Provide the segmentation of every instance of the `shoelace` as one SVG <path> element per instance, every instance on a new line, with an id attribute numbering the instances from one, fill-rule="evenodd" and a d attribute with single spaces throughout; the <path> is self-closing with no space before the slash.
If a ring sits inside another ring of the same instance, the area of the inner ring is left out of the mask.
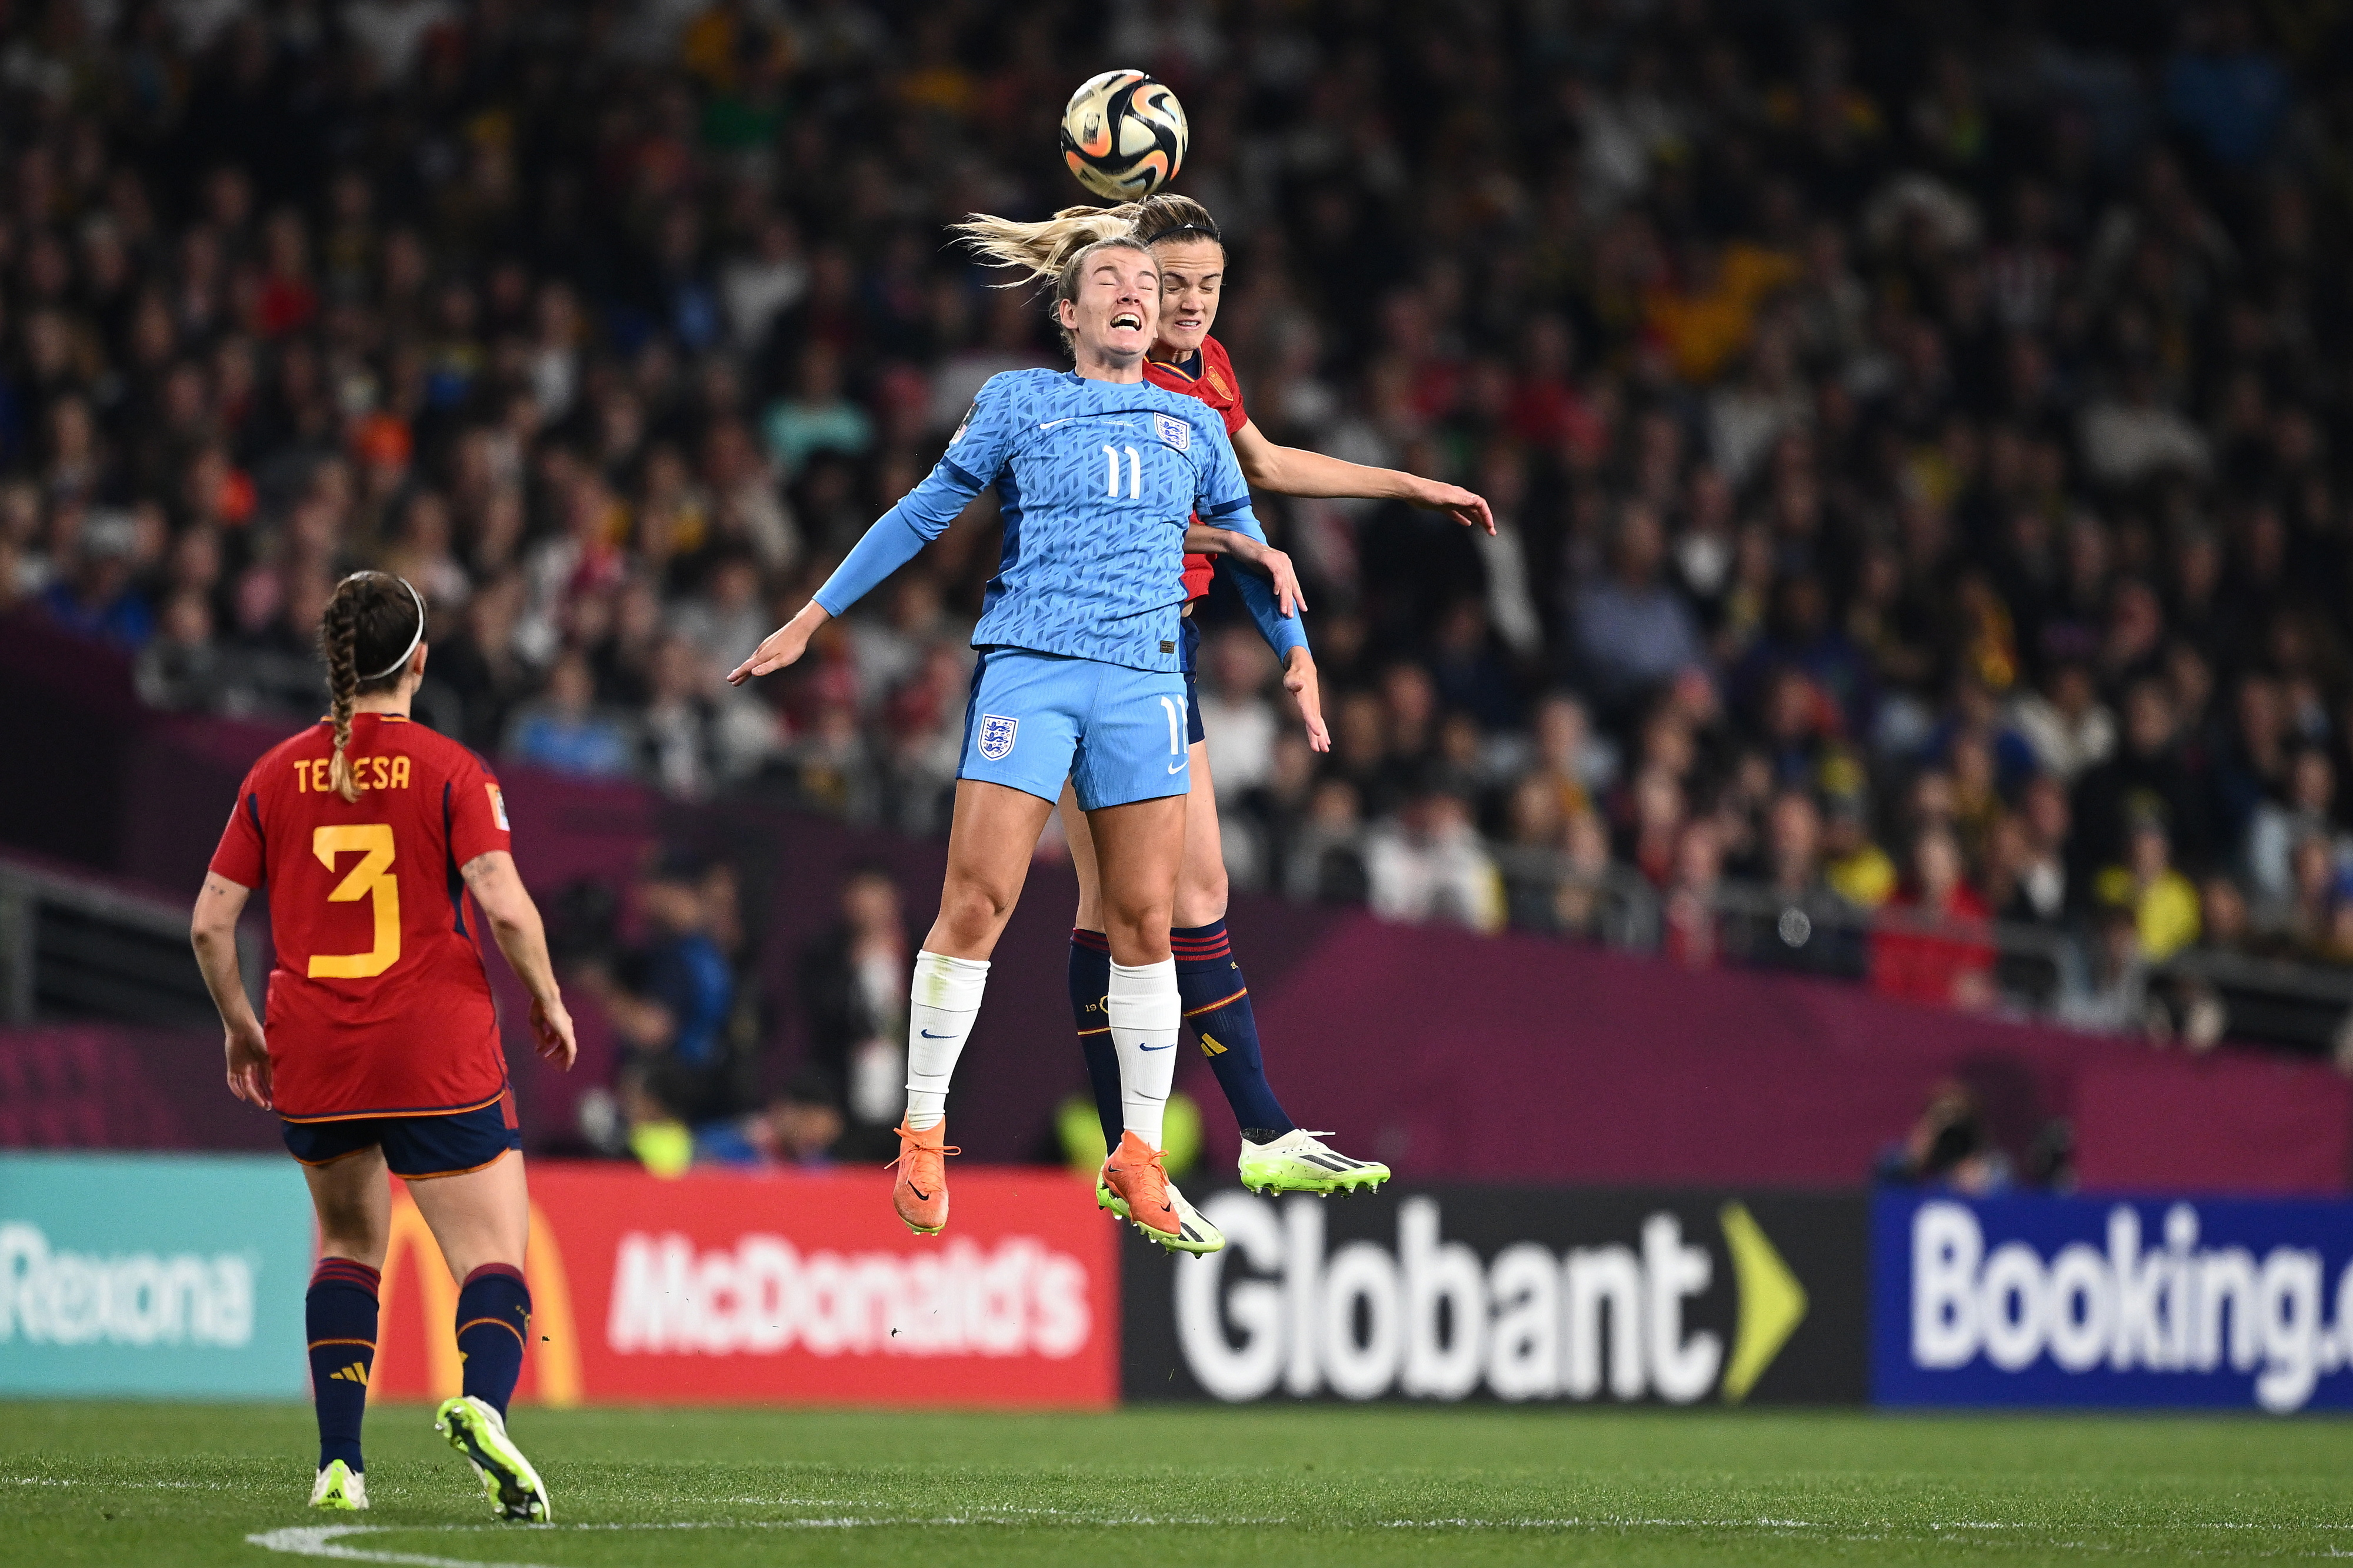
<path id="1" fill-rule="evenodd" d="M 913 1136 L 903 1123 L 896 1130 L 903 1142 L 901 1153 L 886 1164 L 885 1169 L 892 1169 L 913 1155 L 931 1153 L 942 1156 L 959 1155 L 962 1152 L 959 1146 L 943 1145 L 934 1149 L 913 1143 Z"/>

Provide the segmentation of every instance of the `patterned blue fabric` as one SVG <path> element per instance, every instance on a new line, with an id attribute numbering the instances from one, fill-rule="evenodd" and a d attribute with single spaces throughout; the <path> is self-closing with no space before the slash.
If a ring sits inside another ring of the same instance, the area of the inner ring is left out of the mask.
<path id="1" fill-rule="evenodd" d="M 1189 751 L 1184 738 L 1184 677 L 1175 672 L 1148 671 L 1110 663 L 999 646 L 984 651 L 974 678 L 958 777 L 999 784 L 1052 802 L 1068 776 L 1082 809 L 1089 811 L 1189 792 Z"/>
<path id="2" fill-rule="evenodd" d="M 1219 414 L 1197 399 L 1145 383 L 1112 384 L 1037 368 L 1007 373 L 987 382 L 934 471 L 874 524 L 815 598 L 837 616 L 947 527 L 980 489 L 997 488 L 1004 525 L 1003 554 L 973 638 L 975 647 L 1011 647 L 1162 672 L 1178 671 L 1183 534 L 1189 517 L 1264 540 Z M 1237 573 L 1244 601 L 1278 652 L 1305 643 L 1296 618 L 1280 616 L 1269 584 L 1252 574 Z"/>

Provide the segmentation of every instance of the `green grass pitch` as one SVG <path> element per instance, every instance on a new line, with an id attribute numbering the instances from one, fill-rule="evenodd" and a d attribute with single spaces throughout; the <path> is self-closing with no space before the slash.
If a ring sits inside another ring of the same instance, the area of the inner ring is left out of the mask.
<path id="1" fill-rule="evenodd" d="M 2225 1562 L 2353 1555 L 2353 1423 L 2231 1419 L 1911 1418 L 1868 1415 L 1384 1408 L 1148 1409 L 1100 1416 L 519 1410 L 513 1431 L 548 1479 L 559 1521 L 549 1529 L 495 1524 L 462 1462 L 439 1444 L 421 1406 L 382 1407 L 368 1421 L 372 1513 L 328 1516 L 309 1511 L 311 1418 L 306 1407 L 0 1402 L 0 1564 L 295 1565 L 301 1561 L 586 1568 L 617 1564 L 1104 1564 L 1767 1563 Z"/>

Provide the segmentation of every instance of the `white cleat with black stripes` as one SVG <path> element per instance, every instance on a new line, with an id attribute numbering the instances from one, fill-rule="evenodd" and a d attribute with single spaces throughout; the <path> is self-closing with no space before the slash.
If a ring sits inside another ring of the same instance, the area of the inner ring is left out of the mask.
<path id="1" fill-rule="evenodd" d="M 1359 1160 L 1341 1153 L 1320 1142 L 1322 1134 L 1295 1128 L 1265 1144 L 1243 1139 L 1239 1164 L 1240 1183 L 1252 1192 L 1303 1192 L 1319 1194 L 1375 1188 L 1392 1176 L 1387 1164 Z"/>

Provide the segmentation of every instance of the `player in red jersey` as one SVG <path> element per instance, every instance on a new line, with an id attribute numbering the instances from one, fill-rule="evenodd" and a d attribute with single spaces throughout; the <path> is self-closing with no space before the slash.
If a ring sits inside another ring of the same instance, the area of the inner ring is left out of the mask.
<path id="1" fill-rule="evenodd" d="M 1202 204 L 1171 193 L 1113 208 L 1073 207 L 1037 224 L 975 216 L 959 228 L 985 258 L 1046 277 L 1071 248 L 1109 234 L 1124 233 L 1149 244 L 1162 277 L 1162 310 L 1145 374 L 1162 386 L 1198 396 L 1222 414 L 1245 477 L 1253 487 L 1298 497 L 1394 500 L 1451 514 L 1462 523 L 1495 531 L 1487 503 L 1470 490 L 1404 472 L 1360 465 L 1270 441 L 1249 418 L 1229 359 L 1210 333 L 1222 289 L 1227 258 L 1218 226 Z M 1343 1155 L 1293 1121 L 1268 1085 L 1249 993 L 1224 924 L 1229 894 L 1219 822 L 1193 673 L 1198 635 L 1188 606 L 1185 639 L 1192 780 L 1172 939 L 1186 1012 L 1242 1131 L 1240 1179 L 1254 1190 L 1331 1191 L 1377 1184 L 1390 1174 L 1388 1166 Z M 1102 1007 L 1108 978 L 1092 841 L 1066 788 L 1061 812 L 1082 888 L 1070 958 L 1071 1001 L 1107 1140 L 1119 1135 L 1120 1079 Z M 1303 647 L 1288 655 L 1282 682 L 1299 704 L 1315 750 L 1327 750 L 1313 655 Z M 1188 533 L 1188 545 L 1211 545 L 1263 568 L 1281 554 L 1198 528 Z M 1184 585 L 1195 601 L 1207 594 L 1214 564 L 1207 554 L 1189 554 Z M 1209 1228 L 1171 1186 L 1187 1224 Z"/>
<path id="2" fill-rule="evenodd" d="M 318 1219 L 322 1255 L 306 1300 L 307 1336 L 322 1445 L 314 1507 L 366 1508 L 360 1433 L 377 1331 L 377 1287 L 391 1230 L 388 1173 L 403 1177 L 459 1288 L 456 1326 L 465 1392 L 441 1405 L 436 1425 L 475 1467 L 494 1506 L 509 1520 L 544 1521 L 551 1516 L 544 1485 L 505 1431 L 505 1411 L 522 1366 L 531 1303 L 522 1271 L 530 1215 L 512 1094 L 476 931 L 485 921 L 531 995 L 540 1053 L 568 1069 L 576 1051 L 536 910 L 515 870 L 500 784 L 473 752 L 408 718 L 427 656 L 422 598 L 401 578 L 364 572 L 343 581 L 322 616 L 332 715 L 266 752 L 246 777 L 195 907 L 191 934 L 207 985 L 224 1021 L 228 1089 L 280 1116 L 287 1147 L 303 1165 Z M 275 955 L 264 1022 L 255 1017 L 240 977 L 235 928 L 251 891 L 267 884 Z"/>

